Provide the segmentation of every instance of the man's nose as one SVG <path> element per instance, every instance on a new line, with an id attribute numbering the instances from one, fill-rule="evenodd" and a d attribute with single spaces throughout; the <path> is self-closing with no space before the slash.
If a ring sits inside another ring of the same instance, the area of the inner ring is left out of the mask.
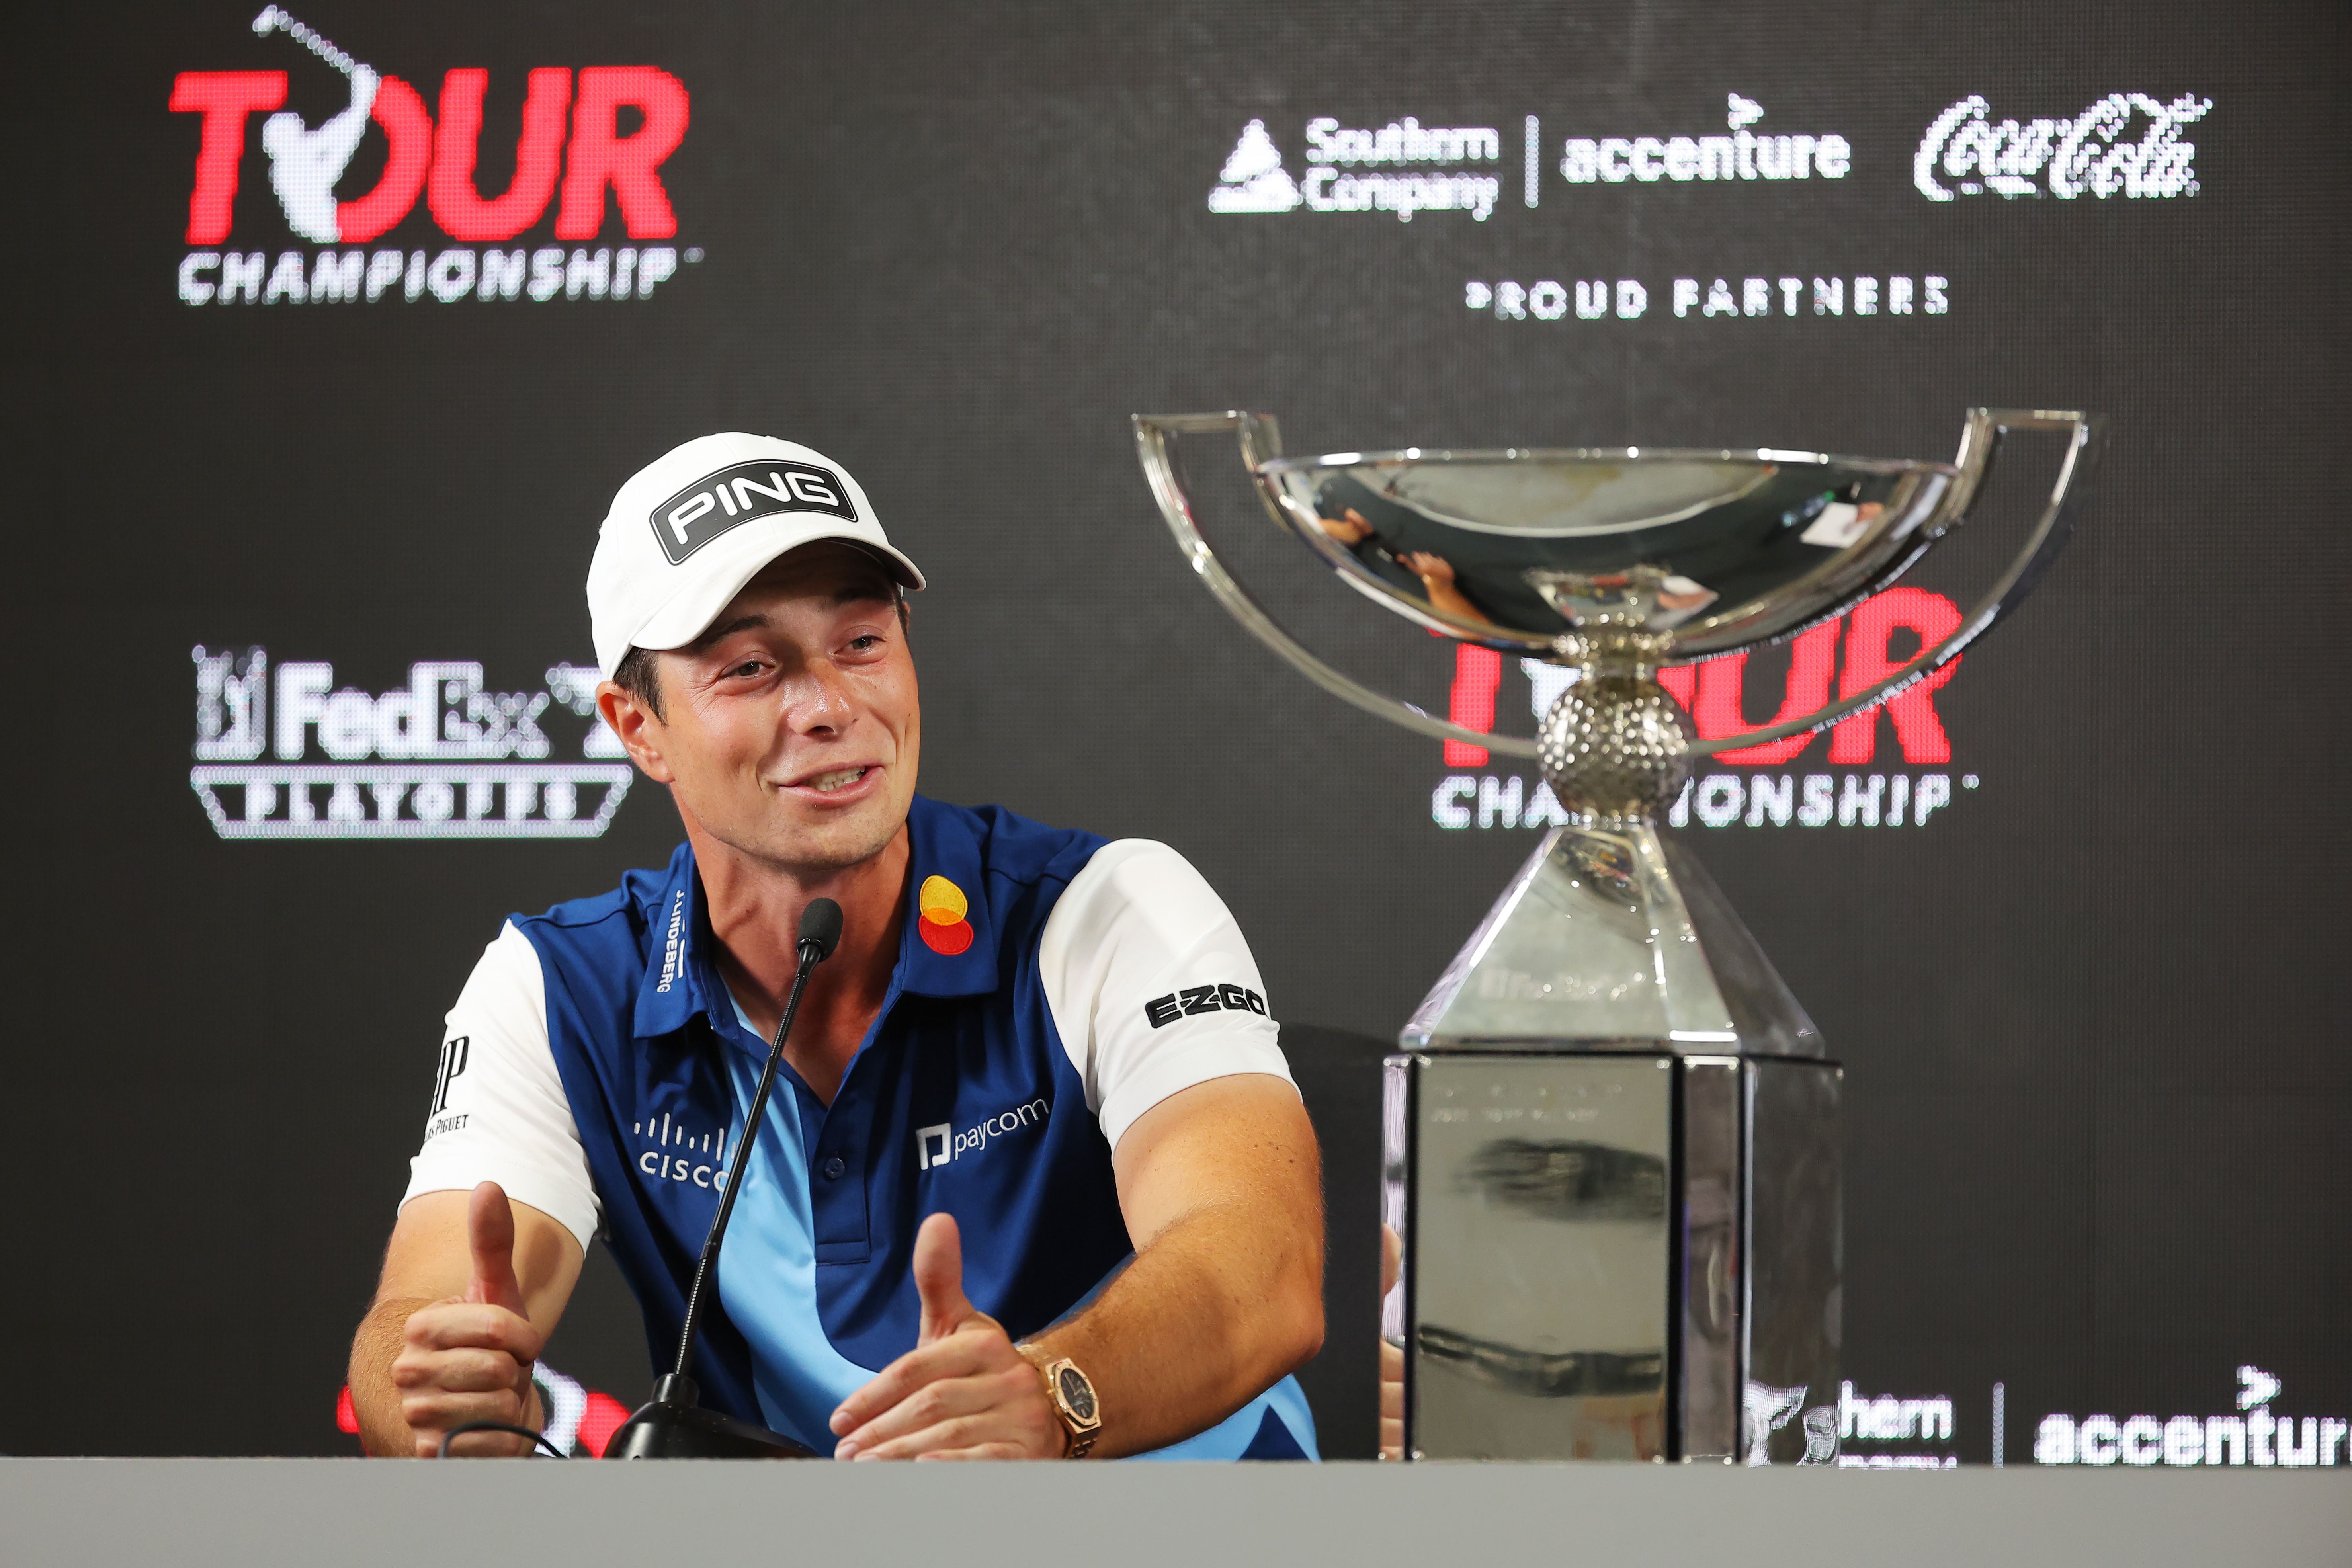
<path id="1" fill-rule="evenodd" d="M 817 660 L 805 667 L 800 678 L 790 684 L 784 715 L 789 728 L 795 733 L 820 734 L 846 729 L 856 711 L 845 678 L 828 660 Z"/>

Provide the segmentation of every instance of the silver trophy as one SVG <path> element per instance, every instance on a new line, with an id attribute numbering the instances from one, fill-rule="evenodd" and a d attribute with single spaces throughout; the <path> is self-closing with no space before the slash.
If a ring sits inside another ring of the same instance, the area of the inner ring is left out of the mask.
<path id="1" fill-rule="evenodd" d="M 1169 526 L 1208 588 L 1244 626 L 1328 691 L 1418 732 L 1536 760 L 1563 814 L 1407 1023 L 1387 1068 L 1383 1209 L 1405 1241 L 1402 1280 L 1385 1305 L 1383 1334 L 1406 1351 L 1406 1453 L 1414 1458 L 1594 1458 L 1822 1464 L 1836 1456 L 1842 1281 L 1841 1076 L 1815 1027 L 1704 868 L 1656 821 L 1687 780 L 1692 758 L 1816 730 L 1885 700 L 1947 663 L 2020 602 L 2060 549 L 2095 454 L 2099 420 L 2084 413 L 1974 409 L 1951 464 L 1766 450 L 1419 449 L 1283 458 L 1274 418 L 1245 412 L 1134 417 L 1142 465 Z M 1200 530 L 1170 449 L 1171 437 L 1231 432 L 1273 518 L 1360 592 L 1422 627 L 1571 672 L 1532 740 L 1467 730 L 1357 682 L 1301 647 L 1229 574 Z M 2066 438 L 2054 488 L 2023 544 L 1958 627 L 1875 684 L 1808 715 L 1728 738 L 1700 742 L 1657 671 L 1791 637 L 1889 585 L 1969 513 L 2004 434 L 2051 431 Z"/>

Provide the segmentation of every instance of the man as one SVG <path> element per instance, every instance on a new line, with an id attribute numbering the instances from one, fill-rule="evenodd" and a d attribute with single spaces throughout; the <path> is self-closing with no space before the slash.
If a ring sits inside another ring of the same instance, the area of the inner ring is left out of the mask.
<path id="1" fill-rule="evenodd" d="M 819 896 L 841 904 L 845 934 L 808 984 L 762 1130 L 751 1149 L 693 1368 L 705 1402 L 842 1458 L 1109 1456 L 1313 1457 L 1312 1423 L 1292 1373 L 1321 1342 L 1318 1156 L 1242 933 L 1198 873 L 1164 845 L 1103 839 L 915 795 L 921 726 L 904 592 L 923 583 L 839 465 L 793 443 L 730 434 L 689 441 L 631 479 L 612 505 L 588 578 L 602 715 L 648 777 L 669 786 L 687 834 L 666 870 L 629 873 L 618 891 L 507 921 L 451 1013 L 430 1122 L 350 1367 L 354 1403 L 370 1452 L 431 1454 L 456 1426 L 484 1419 L 538 1426 L 530 1367 L 560 1318 L 591 1237 L 602 1233 L 639 1300 L 656 1361 L 673 1356 L 686 1291 L 793 978 L 799 914 Z M 453 1453 L 520 1453 L 523 1440 L 486 1432 L 458 1438 Z"/>

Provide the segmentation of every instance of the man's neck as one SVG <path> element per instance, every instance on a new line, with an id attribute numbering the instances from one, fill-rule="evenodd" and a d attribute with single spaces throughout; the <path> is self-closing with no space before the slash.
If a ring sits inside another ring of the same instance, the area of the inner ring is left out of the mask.
<path id="1" fill-rule="evenodd" d="M 716 839 L 689 818 L 685 826 L 695 852 L 709 921 L 718 943 L 715 967 L 761 1037 L 772 1041 L 797 966 L 797 932 L 802 912 L 817 897 L 832 898 L 843 908 L 843 936 L 834 953 L 812 973 L 784 1058 L 828 1105 L 878 1012 L 897 962 L 910 857 L 909 835 L 905 826 L 874 856 L 851 867 L 805 871 L 751 858 Z"/>

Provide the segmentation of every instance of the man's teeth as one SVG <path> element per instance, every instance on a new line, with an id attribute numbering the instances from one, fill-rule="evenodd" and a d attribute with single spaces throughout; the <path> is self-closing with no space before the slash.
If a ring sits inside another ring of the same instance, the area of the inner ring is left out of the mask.
<path id="1" fill-rule="evenodd" d="M 816 775 L 806 781 L 806 785 L 821 793 L 829 793 L 846 786 L 860 780 L 866 770 L 862 767 L 838 770 Z"/>

